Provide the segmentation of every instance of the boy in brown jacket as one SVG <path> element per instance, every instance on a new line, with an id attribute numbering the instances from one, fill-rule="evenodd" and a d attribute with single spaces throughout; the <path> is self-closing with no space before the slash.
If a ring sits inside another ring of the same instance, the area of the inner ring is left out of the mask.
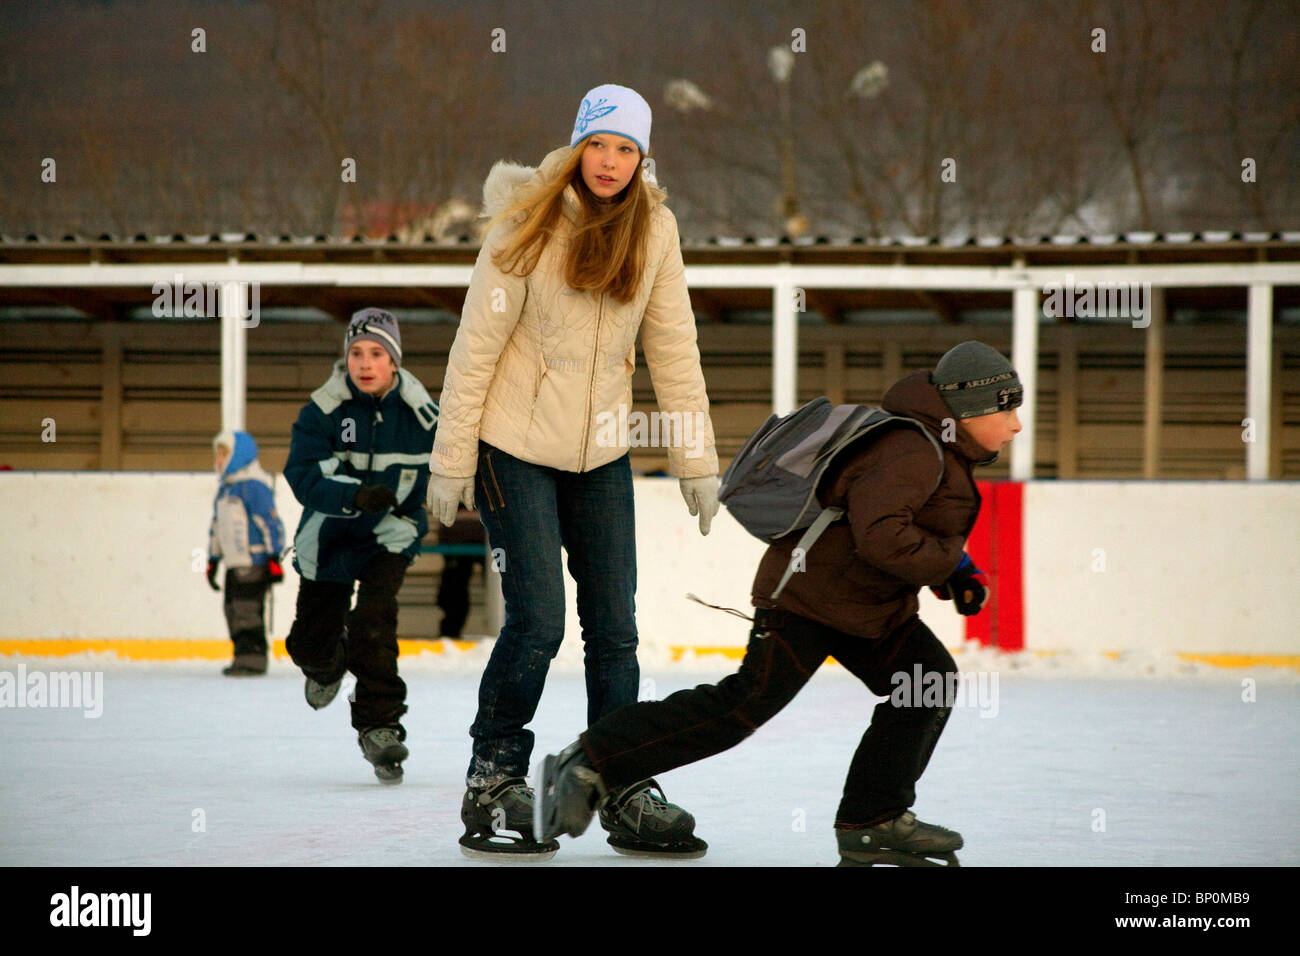
<path id="1" fill-rule="evenodd" d="M 662 701 L 631 704 L 599 720 L 558 756 L 547 758 L 539 786 L 537 838 L 581 834 L 608 794 L 622 786 L 731 748 L 776 714 L 795 696 L 827 656 L 833 656 L 878 696 L 890 698 L 896 673 L 938 673 L 941 687 L 955 687 L 957 668 L 949 653 L 918 616 L 918 589 L 929 585 L 965 615 L 978 613 L 989 596 L 980 572 L 962 550 L 981 506 L 971 468 L 993 462 L 1020 430 L 1016 411 L 1023 393 L 1012 365 L 991 347 L 969 340 L 947 351 L 934 370 L 913 372 L 888 389 L 882 404 L 886 411 L 916 419 L 940 441 L 944 459 L 942 473 L 932 443 L 912 427 L 897 428 L 846 449 L 827 472 L 818 495 L 822 505 L 844 508 L 846 520 L 832 524 L 805 556 L 806 572 L 794 574 L 775 602 L 770 599 L 802 532 L 793 532 L 769 546 L 753 583 L 754 624 L 741 670 L 717 683 L 679 692 Z M 934 865 L 933 857 L 955 866 L 962 839 L 959 833 L 919 821 L 911 811 L 916 786 L 950 713 L 951 698 L 937 706 L 899 707 L 888 699 L 879 704 L 852 760 L 835 825 L 842 865 Z"/>

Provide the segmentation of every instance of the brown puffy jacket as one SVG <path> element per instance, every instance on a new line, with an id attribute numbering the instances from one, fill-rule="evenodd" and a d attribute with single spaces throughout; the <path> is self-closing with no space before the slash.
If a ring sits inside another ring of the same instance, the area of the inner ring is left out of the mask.
<path id="1" fill-rule="evenodd" d="M 821 504 L 845 509 L 847 520 L 832 524 L 806 554 L 803 570 L 793 574 L 776 602 L 770 600 L 802 531 L 790 534 L 770 545 L 760 564 L 751 591 L 755 607 L 779 607 L 847 633 L 873 639 L 881 638 L 917 612 L 919 588 L 942 584 L 957 567 L 981 503 L 971 471 L 973 465 L 991 463 L 998 456 L 981 447 L 959 426 L 947 428 L 950 441 L 944 442 L 945 421 L 953 418 L 924 370 L 905 377 L 888 390 L 881 405 L 888 411 L 918 419 L 939 441 L 944 453 L 943 477 L 936 490 L 940 462 L 932 444 L 912 426 L 903 426 L 866 441 L 862 451 L 847 450 L 822 482 Z"/>

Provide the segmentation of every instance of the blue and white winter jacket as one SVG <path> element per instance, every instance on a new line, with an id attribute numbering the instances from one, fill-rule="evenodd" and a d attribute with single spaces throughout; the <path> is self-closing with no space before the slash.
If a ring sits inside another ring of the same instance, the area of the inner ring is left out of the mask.
<path id="1" fill-rule="evenodd" d="M 406 370 L 399 368 L 400 384 L 379 400 L 358 390 L 347 373 L 345 360 L 336 361 L 331 379 L 314 392 L 293 426 L 291 447 L 284 474 L 304 510 L 295 537 L 295 567 L 307 580 L 353 582 L 363 566 L 381 550 L 404 555 L 413 560 L 429 527 L 424 505 L 429 474 L 428 464 L 438 418 L 438 408 L 420 382 Z M 355 507 L 355 493 L 363 485 L 385 485 L 395 493 L 397 504 L 383 514 L 366 514 Z"/>
<path id="2" fill-rule="evenodd" d="M 235 431 L 218 436 L 218 442 L 230 448 L 231 454 L 220 476 L 209 534 L 209 559 L 224 561 L 227 569 L 265 565 L 270 557 L 278 557 L 284 548 L 284 528 L 275 508 L 271 477 L 257 461 L 258 450 L 255 440 L 247 432 Z"/>

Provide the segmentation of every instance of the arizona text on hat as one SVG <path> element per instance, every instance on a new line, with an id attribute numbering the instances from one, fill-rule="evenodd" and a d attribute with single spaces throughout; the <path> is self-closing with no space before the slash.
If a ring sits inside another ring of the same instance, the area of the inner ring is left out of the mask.
<path id="1" fill-rule="evenodd" d="M 643 155 L 649 153 L 651 125 L 651 110 L 647 102 L 633 89 L 613 84 L 605 84 L 592 89 L 585 96 L 579 109 L 571 137 L 571 148 L 587 137 L 599 133 L 607 133 L 625 137 L 635 142 Z"/>
<path id="2" fill-rule="evenodd" d="M 346 354 L 354 341 L 374 341 L 386 349 L 396 365 L 401 366 L 402 351 L 400 333 L 397 320 L 390 312 L 376 308 L 367 308 L 353 314 L 345 336 L 344 349 Z"/>
<path id="3" fill-rule="evenodd" d="M 971 340 L 959 344 L 948 351 L 940 360 L 931 376 L 931 380 L 948 409 L 959 419 L 971 418 L 1019 407 L 1023 400 L 1023 388 L 1016 372 L 1007 359 L 994 349 L 980 342 Z"/>

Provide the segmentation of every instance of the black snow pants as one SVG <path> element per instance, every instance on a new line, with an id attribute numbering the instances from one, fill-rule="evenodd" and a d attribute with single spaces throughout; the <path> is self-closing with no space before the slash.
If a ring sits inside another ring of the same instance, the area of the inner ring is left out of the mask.
<path id="1" fill-rule="evenodd" d="M 304 578 L 300 581 L 295 620 L 285 645 L 294 663 L 310 678 L 322 684 L 335 682 L 349 670 L 357 679 L 352 701 L 352 726 L 360 732 L 377 727 L 394 727 L 403 740 L 406 733 L 399 720 L 406 711 L 406 686 L 398 674 L 397 618 L 398 614 L 397 594 L 410 561 L 402 555 L 379 551 L 359 572 L 356 606 L 349 612 L 353 594 L 353 582 L 312 581 Z"/>
<path id="2" fill-rule="evenodd" d="M 954 674 L 958 671 L 950 654 L 917 615 L 880 640 L 873 641 L 839 631 L 787 611 L 758 609 L 740 671 L 715 684 L 680 691 L 661 701 L 638 702 L 619 709 L 589 727 L 581 738 L 587 754 L 612 791 L 734 747 L 780 711 L 801 689 L 830 654 L 876 694 L 888 698 L 896 687 L 891 675 L 921 666 L 924 673 Z M 836 827 L 862 827 L 890 819 L 915 802 L 915 788 L 951 712 L 950 700 L 934 706 L 897 706 L 888 699 L 878 704 L 850 765 L 836 820 Z"/>

